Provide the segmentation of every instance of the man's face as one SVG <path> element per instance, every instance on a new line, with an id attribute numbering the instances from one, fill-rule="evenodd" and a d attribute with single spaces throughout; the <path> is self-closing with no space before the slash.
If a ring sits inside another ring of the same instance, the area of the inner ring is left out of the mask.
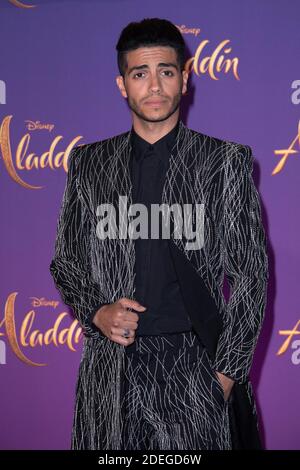
<path id="1" fill-rule="evenodd" d="M 162 46 L 153 47 L 142 47 L 127 53 L 127 67 L 124 78 L 119 75 L 116 80 L 119 88 L 123 97 L 128 99 L 128 103 L 130 108 L 137 117 L 145 121 L 152 122 L 157 122 L 166 120 L 178 109 L 182 94 L 186 92 L 188 75 L 186 71 L 181 72 L 177 60 L 177 55 L 174 48 Z"/>

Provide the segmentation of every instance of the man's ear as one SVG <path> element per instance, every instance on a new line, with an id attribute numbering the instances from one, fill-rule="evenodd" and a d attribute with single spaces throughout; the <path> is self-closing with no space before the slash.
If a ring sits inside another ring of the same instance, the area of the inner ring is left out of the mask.
<path id="1" fill-rule="evenodd" d="M 123 76 L 119 75 L 116 78 L 116 83 L 121 93 L 124 98 L 127 98 L 127 95 L 125 87 L 124 82 Z"/>
<path id="2" fill-rule="evenodd" d="M 182 93 L 184 96 L 187 92 L 187 85 L 189 74 L 186 70 L 183 70 L 182 73 L 182 77 L 183 81 L 182 86 Z"/>

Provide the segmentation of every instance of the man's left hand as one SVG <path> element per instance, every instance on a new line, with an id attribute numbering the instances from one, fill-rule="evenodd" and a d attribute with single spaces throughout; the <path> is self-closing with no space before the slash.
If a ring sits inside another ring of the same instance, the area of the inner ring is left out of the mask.
<path id="1" fill-rule="evenodd" d="M 232 388 L 234 384 L 234 380 L 233 380 L 225 375 L 217 371 L 216 372 L 217 376 L 222 386 L 224 394 L 224 398 L 226 402 L 227 401 L 230 395 Z"/>

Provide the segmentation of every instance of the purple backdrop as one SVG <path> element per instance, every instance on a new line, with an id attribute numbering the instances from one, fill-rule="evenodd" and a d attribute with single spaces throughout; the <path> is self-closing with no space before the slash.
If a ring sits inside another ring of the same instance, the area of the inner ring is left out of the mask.
<path id="1" fill-rule="evenodd" d="M 117 71 L 115 45 L 121 30 L 128 22 L 146 17 L 166 17 L 181 28 L 188 47 L 188 58 L 194 57 L 190 77 L 189 95 L 184 99 L 183 118 L 189 127 L 214 136 L 252 146 L 256 158 L 255 178 L 262 197 L 265 226 L 268 233 L 271 274 L 266 317 L 255 358 L 253 376 L 267 449 L 300 449 L 299 415 L 300 322 L 298 285 L 300 254 L 298 241 L 300 224 L 298 215 L 300 162 L 299 157 L 300 130 L 299 126 L 300 84 L 299 59 L 300 30 L 299 25 L 300 1 L 262 0 L 192 0 L 174 5 L 173 0 L 145 2 L 134 0 L 60 0 L 13 1 L 3 0 L 0 6 L 0 121 L 2 221 L 1 264 L 2 268 L 0 331 L 1 416 L 0 449 L 69 449 L 76 375 L 80 357 L 79 329 L 62 303 L 49 274 L 57 220 L 66 174 L 64 166 L 70 150 L 77 143 L 93 142 L 127 130 L 131 127 L 130 113 L 115 84 Z"/>

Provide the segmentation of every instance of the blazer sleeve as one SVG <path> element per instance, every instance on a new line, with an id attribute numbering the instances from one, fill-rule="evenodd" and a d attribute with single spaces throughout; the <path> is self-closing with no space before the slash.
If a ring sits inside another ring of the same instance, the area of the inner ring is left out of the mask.
<path id="1" fill-rule="evenodd" d="M 55 253 L 50 265 L 50 271 L 56 286 L 60 292 L 64 303 L 70 306 L 86 335 L 95 338 L 105 337 L 101 331 L 92 323 L 93 317 L 98 309 L 105 303 L 98 286 L 91 278 L 91 272 L 89 260 L 90 246 L 90 225 L 89 213 L 81 199 L 77 179 L 76 159 L 80 149 L 74 148 L 69 157 L 69 165 L 65 187 L 58 222 L 55 245 Z"/>
<path id="2" fill-rule="evenodd" d="M 268 264 L 265 232 L 262 224 L 261 215 L 260 199 L 252 178 L 253 160 L 251 147 L 235 144 L 228 153 L 225 165 L 224 186 L 224 205 L 223 224 L 221 232 L 221 241 L 223 245 L 223 261 L 224 269 L 230 288 L 230 297 L 225 309 L 224 328 L 219 338 L 215 360 L 214 369 L 241 383 L 247 381 L 252 362 L 254 351 L 261 328 L 265 310 L 268 273 Z"/>

